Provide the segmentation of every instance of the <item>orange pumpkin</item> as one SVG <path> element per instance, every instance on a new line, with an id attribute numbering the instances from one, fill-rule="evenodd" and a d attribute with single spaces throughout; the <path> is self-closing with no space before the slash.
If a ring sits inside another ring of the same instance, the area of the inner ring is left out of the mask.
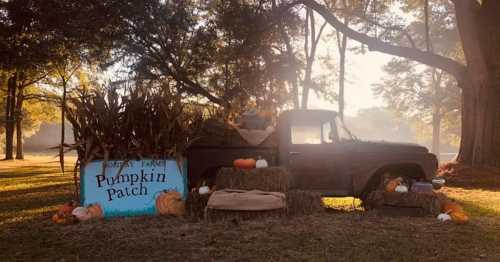
<path id="1" fill-rule="evenodd" d="M 54 223 L 64 225 L 77 223 L 79 221 L 74 216 L 70 214 L 66 214 L 59 212 L 58 212 L 54 214 L 51 219 Z"/>
<path id="2" fill-rule="evenodd" d="M 156 199 L 156 208 L 158 213 L 162 215 L 169 215 L 180 216 L 184 215 L 185 211 L 185 202 L 183 201 L 180 193 L 176 191 L 163 191 Z"/>
<path id="3" fill-rule="evenodd" d="M 94 203 L 87 207 L 87 209 L 90 214 L 91 218 L 103 218 L 103 212 L 101 207 L 99 203 Z"/>
<path id="4" fill-rule="evenodd" d="M 387 183 L 385 187 L 385 191 L 388 192 L 395 192 L 396 187 L 401 184 L 401 183 L 403 179 L 400 177 L 392 179 L 388 182 Z"/>
<path id="5" fill-rule="evenodd" d="M 468 222 L 469 218 L 464 212 L 454 212 L 450 213 L 450 218 L 451 216 L 452 221 L 458 224 L 463 224 Z"/>
<path id="6" fill-rule="evenodd" d="M 256 164 L 256 160 L 252 158 L 248 158 L 246 159 L 237 159 L 233 161 L 233 162 L 234 167 L 241 169 L 251 169 L 255 168 Z"/>
<path id="7" fill-rule="evenodd" d="M 447 214 L 456 213 L 464 213 L 464 212 L 461 206 L 455 202 L 449 201 L 447 201 L 443 204 L 442 209 L 442 213 L 449 213 Z"/>
<path id="8" fill-rule="evenodd" d="M 72 211 L 76 208 L 76 203 L 73 201 L 66 203 L 60 206 L 59 205 L 58 212 L 59 212 L 66 215 L 71 215 Z"/>

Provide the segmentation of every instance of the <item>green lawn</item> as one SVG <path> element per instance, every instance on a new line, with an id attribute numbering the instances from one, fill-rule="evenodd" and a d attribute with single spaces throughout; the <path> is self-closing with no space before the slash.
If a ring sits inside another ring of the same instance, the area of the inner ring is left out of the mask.
<path id="1" fill-rule="evenodd" d="M 325 199 L 325 204 L 335 208 L 321 214 L 277 220 L 267 220 L 237 223 L 232 222 L 211 224 L 164 217 L 145 217 L 106 219 L 67 226 L 54 225 L 49 219 L 57 206 L 72 198 L 73 188 L 72 173 L 60 174 L 57 159 L 38 157 L 24 161 L 0 161 L 0 261 L 185 261 L 396 261 L 500 261 L 500 191 L 494 187 L 475 185 L 470 187 L 463 185 L 443 189 L 448 195 L 462 203 L 472 219 L 467 225 L 443 224 L 432 217 L 416 218 L 404 218 L 381 217 L 369 212 L 363 212 L 357 200 L 353 203 L 353 198 Z"/>

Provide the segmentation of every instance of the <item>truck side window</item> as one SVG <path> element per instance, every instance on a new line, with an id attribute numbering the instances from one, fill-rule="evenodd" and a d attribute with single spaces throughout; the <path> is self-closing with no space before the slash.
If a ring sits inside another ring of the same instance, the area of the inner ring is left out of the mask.
<path id="1" fill-rule="evenodd" d="M 322 129 L 321 125 L 317 124 L 317 125 L 303 123 L 291 124 L 291 140 L 292 144 L 321 144 L 322 134 Z"/>
<path id="2" fill-rule="evenodd" d="M 321 123 L 297 123 L 291 125 L 291 140 L 292 144 L 310 144 L 333 143 L 333 136 L 331 122 L 325 122 Z"/>

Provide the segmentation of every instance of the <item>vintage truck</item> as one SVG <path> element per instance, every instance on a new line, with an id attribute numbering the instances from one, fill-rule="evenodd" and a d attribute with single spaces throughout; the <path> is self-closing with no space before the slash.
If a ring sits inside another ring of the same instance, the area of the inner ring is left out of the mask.
<path id="1" fill-rule="evenodd" d="M 438 164 L 436 156 L 430 153 L 425 147 L 415 144 L 363 141 L 352 135 L 338 116 L 336 112 L 325 110 L 292 110 L 284 112 L 279 116 L 274 134 L 265 142 L 257 146 L 227 144 L 225 138 L 200 145 L 195 144 L 189 148 L 187 156 L 190 188 L 197 185 L 203 179 L 212 179 L 220 167 L 231 167 L 234 159 L 250 157 L 254 158 L 261 157 L 267 160 L 271 166 L 283 166 L 290 172 L 291 180 L 291 188 L 317 191 L 326 196 L 354 196 L 362 199 L 370 192 L 378 187 L 387 179 L 391 177 L 402 177 L 409 183 L 416 181 L 426 181 L 431 182 L 435 175 Z"/>

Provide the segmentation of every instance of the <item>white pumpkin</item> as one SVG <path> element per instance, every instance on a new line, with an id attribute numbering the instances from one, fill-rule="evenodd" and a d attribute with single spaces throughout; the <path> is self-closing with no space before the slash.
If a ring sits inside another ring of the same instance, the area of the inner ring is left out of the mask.
<path id="1" fill-rule="evenodd" d="M 202 195 L 210 193 L 210 188 L 207 186 L 201 186 L 199 189 L 199 194 Z"/>
<path id="2" fill-rule="evenodd" d="M 450 215 L 445 213 L 442 213 L 438 215 L 437 218 L 439 221 L 443 222 L 448 221 L 452 219 Z"/>
<path id="3" fill-rule="evenodd" d="M 90 213 L 86 207 L 77 207 L 72 211 L 72 215 L 73 215 L 80 221 L 85 221 L 91 219 L 92 217 L 91 213 Z"/>
<path id="4" fill-rule="evenodd" d="M 408 191 L 408 187 L 404 185 L 398 185 L 395 189 L 396 192 L 403 193 L 407 193 Z"/>
<path id="5" fill-rule="evenodd" d="M 268 164 L 266 160 L 264 159 L 260 159 L 256 161 L 256 168 L 264 168 L 268 167 Z"/>

